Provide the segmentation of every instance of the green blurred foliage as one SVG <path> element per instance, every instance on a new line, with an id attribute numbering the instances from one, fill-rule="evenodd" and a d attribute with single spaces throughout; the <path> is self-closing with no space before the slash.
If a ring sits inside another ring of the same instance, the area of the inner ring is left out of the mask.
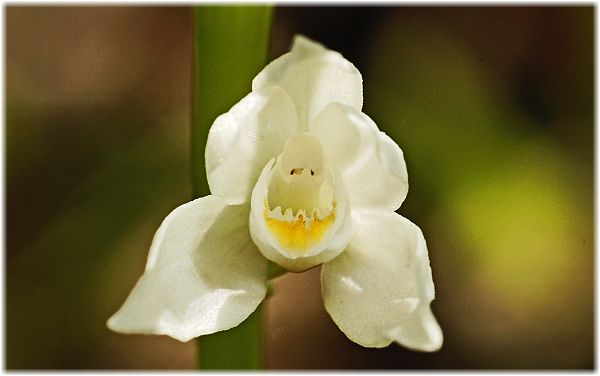
<path id="1" fill-rule="evenodd" d="M 344 338 L 322 308 L 317 270 L 278 278 L 267 306 L 267 365 L 272 368 L 408 368 L 591 369 L 594 355 L 593 116 L 593 7 L 415 8 L 280 7 L 275 10 L 272 58 L 288 50 L 292 34 L 303 33 L 342 53 L 358 67 L 364 78 L 364 111 L 404 149 L 411 191 L 399 211 L 422 228 L 428 243 L 437 296 L 432 306 L 445 333 L 445 346 L 436 354 L 414 353 L 395 346 L 379 350 L 361 348 Z M 189 126 L 192 54 L 190 12 L 185 8 L 21 8 L 7 7 L 6 104 L 6 257 L 6 361 L 9 369 L 136 368 L 194 368 L 195 346 L 160 337 L 126 336 L 107 331 L 104 321 L 118 308 L 142 272 L 153 233 L 167 212 L 190 197 Z"/>
<path id="2" fill-rule="evenodd" d="M 593 186 L 591 88 L 587 81 L 567 80 L 582 100 L 566 107 L 561 98 L 548 100 L 547 107 L 557 115 L 546 119 L 534 105 L 519 110 L 510 96 L 512 87 L 492 76 L 484 59 L 500 59 L 503 54 L 518 54 L 509 43 L 503 51 L 488 51 L 489 55 L 479 56 L 438 25 L 409 21 L 403 23 L 401 33 L 392 22 L 370 60 L 372 68 L 365 79 L 369 92 L 385 94 L 375 100 L 366 99 L 366 112 L 403 148 L 408 167 L 411 190 L 401 212 L 421 225 L 428 240 L 438 295 L 434 306 L 446 331 L 446 347 L 475 368 L 574 368 L 591 365 L 593 350 Z M 574 133 L 564 122 L 588 117 L 577 130 L 579 151 L 561 142 L 561 132 Z M 591 77 L 591 55 L 583 62 L 578 55 L 564 59 L 585 77 Z M 590 16 L 573 11 L 566 14 L 587 22 L 589 34 L 592 26 Z M 462 337 L 459 349 L 452 348 L 456 337 Z M 592 51 L 589 39 L 586 51 Z M 585 70 L 576 64 L 585 64 Z"/>

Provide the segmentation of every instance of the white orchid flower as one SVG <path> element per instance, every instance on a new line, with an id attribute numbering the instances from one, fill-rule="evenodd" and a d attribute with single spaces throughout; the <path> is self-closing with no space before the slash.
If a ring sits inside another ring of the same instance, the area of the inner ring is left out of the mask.
<path id="1" fill-rule="evenodd" d="M 434 289 L 425 238 L 419 228 L 407 219 L 395 213 L 408 192 L 407 173 L 402 151 L 395 142 L 379 130 L 374 122 L 362 112 L 362 77 L 358 70 L 339 54 L 298 35 L 291 51 L 270 63 L 252 82 L 252 92 L 215 121 L 210 130 L 205 154 L 208 182 L 212 194 L 181 205 L 166 217 L 153 239 L 144 273 L 120 310 L 108 320 L 111 330 L 126 333 L 164 334 L 183 341 L 235 327 L 248 317 L 265 297 L 267 290 L 267 264 L 269 259 L 291 272 L 300 272 L 321 264 L 322 293 L 326 310 L 349 339 L 365 347 L 385 347 L 394 341 L 414 350 L 435 351 L 442 346 L 442 332 L 430 309 Z"/>

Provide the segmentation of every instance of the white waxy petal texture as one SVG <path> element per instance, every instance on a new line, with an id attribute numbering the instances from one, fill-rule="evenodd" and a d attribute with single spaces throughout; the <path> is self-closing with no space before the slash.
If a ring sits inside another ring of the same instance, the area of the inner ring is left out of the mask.
<path id="1" fill-rule="evenodd" d="M 264 165 L 273 157 L 280 153 L 287 138 L 296 132 L 297 121 L 295 108 L 291 100 L 281 88 L 274 86 L 250 93 L 230 109 L 230 111 L 218 117 L 210 128 L 205 154 L 206 160 L 207 177 L 211 193 L 223 198 L 227 204 L 239 204 L 248 202 L 253 188 Z"/>
<path id="2" fill-rule="evenodd" d="M 299 129 L 305 130 L 321 110 L 328 104 L 332 102 L 341 102 L 358 110 L 362 109 L 362 76 L 353 64 L 346 60 L 337 52 L 326 49 L 321 45 L 301 36 L 296 36 L 290 53 L 283 55 L 266 66 L 255 78 L 252 85 L 254 91 L 275 85 L 283 88 L 291 98 L 297 109 Z"/>
<path id="3" fill-rule="evenodd" d="M 378 129 L 376 125 L 368 116 L 353 108 L 339 103 L 331 103 L 317 117 L 310 129 L 310 133 L 320 140 L 327 158 L 335 163 L 340 168 L 351 199 L 353 208 L 367 208 L 393 211 L 400 207 L 408 192 L 408 178 L 406 166 L 402 150 L 392 139 Z"/>
<path id="4" fill-rule="evenodd" d="M 419 228 L 408 220 L 393 212 L 373 211 L 358 211 L 353 213 L 354 234 L 346 250 L 339 256 L 322 267 L 321 281 L 325 308 L 338 326 L 351 340 L 365 347 L 384 347 L 395 341 L 411 349 L 425 351 L 434 351 L 440 348 L 443 340 L 441 330 L 430 310 L 429 306 L 434 297 L 434 289 L 425 240 Z"/>
<path id="5" fill-rule="evenodd" d="M 108 325 L 111 330 L 125 333 L 164 334 L 182 341 L 187 341 L 198 336 L 232 328 L 238 325 L 254 311 L 266 294 L 266 272 L 267 262 L 250 239 L 248 228 L 248 215 L 249 205 L 227 206 L 218 196 L 207 196 L 179 206 L 165 218 L 154 237 L 145 271 L 126 301 L 119 311 L 109 319 Z"/>

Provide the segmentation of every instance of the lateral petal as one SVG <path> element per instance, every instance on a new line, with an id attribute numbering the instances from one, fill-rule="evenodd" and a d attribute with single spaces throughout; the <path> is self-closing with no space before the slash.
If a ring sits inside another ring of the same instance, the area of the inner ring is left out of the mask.
<path id="1" fill-rule="evenodd" d="M 227 112 L 216 119 L 209 131 L 205 153 L 207 177 L 211 193 L 222 197 L 227 204 L 241 204 L 249 201 L 252 190 L 264 165 L 273 157 L 280 153 L 286 139 L 296 132 L 296 111 L 293 103 L 284 90 L 276 86 L 272 86 L 263 90 L 251 92 Z"/>
<path id="2" fill-rule="evenodd" d="M 400 207 L 408 192 L 408 178 L 406 166 L 402 150 L 392 139 L 378 129 L 377 125 L 365 114 L 353 108 L 340 103 L 331 103 L 318 115 L 310 129 L 310 133 L 321 141 L 326 157 L 337 164 L 341 170 L 351 198 L 353 208 L 372 208 L 393 211 Z"/>

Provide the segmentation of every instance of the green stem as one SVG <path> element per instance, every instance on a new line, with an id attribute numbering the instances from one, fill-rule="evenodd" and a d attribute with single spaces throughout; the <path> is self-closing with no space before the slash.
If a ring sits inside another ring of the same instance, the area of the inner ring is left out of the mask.
<path id="1" fill-rule="evenodd" d="M 262 328 L 263 324 L 262 319 L 262 303 L 247 319 L 238 326 L 229 330 L 202 337 L 199 341 L 199 369 L 217 370 L 264 369 L 264 341 Z"/>
<path id="2" fill-rule="evenodd" d="M 250 92 L 252 78 L 266 65 L 270 44 L 270 30 L 272 10 L 271 6 L 200 6 L 194 8 L 193 14 L 194 34 L 194 77 L 192 119 L 192 180 L 194 198 L 210 194 L 206 176 L 204 153 L 209 128 L 216 117 L 226 112 L 237 102 Z M 229 330 L 202 337 L 199 341 L 199 365 L 201 369 L 259 369 L 264 367 L 264 362 L 261 305 L 250 317 L 237 327 Z"/>

